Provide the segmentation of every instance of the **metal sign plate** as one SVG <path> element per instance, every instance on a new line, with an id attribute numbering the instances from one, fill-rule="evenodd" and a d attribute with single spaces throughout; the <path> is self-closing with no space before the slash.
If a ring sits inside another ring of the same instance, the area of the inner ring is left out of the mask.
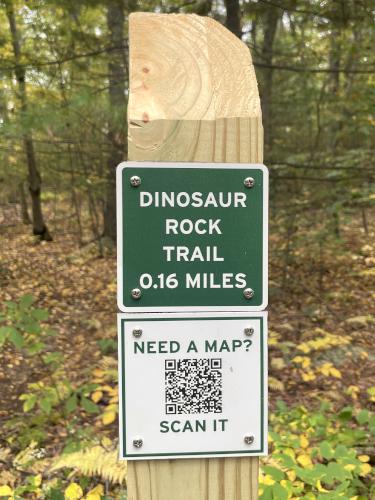
<path id="1" fill-rule="evenodd" d="M 151 459 L 262 455 L 267 454 L 267 312 L 250 315 L 245 313 L 226 314 L 192 313 L 180 314 L 176 313 L 152 315 L 148 314 L 118 314 L 119 342 L 120 421 L 120 457 L 134 460 Z"/>
<path id="2" fill-rule="evenodd" d="M 117 170 L 118 254 L 118 306 L 121 311 L 156 312 L 169 311 L 261 311 L 267 306 L 267 235 L 268 213 L 268 170 L 262 165 L 224 164 L 126 162 L 119 165 Z"/>

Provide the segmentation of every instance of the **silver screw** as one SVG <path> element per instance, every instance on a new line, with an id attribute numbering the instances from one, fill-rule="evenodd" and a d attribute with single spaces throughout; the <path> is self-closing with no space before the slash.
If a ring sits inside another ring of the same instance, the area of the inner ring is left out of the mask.
<path id="1" fill-rule="evenodd" d="M 141 337 L 142 333 L 143 333 L 142 329 L 134 329 L 132 333 L 133 333 L 133 336 L 137 338 Z"/>
<path id="2" fill-rule="evenodd" d="M 253 444 L 254 440 L 254 436 L 250 435 L 246 435 L 245 434 L 244 439 L 245 444 L 249 445 Z"/>
<path id="3" fill-rule="evenodd" d="M 251 288 L 247 288 L 243 290 L 243 294 L 246 299 L 250 299 L 253 298 L 254 294 L 254 292 Z"/>
<path id="4" fill-rule="evenodd" d="M 141 178 L 138 176 L 133 176 L 130 178 L 130 182 L 133 187 L 138 187 L 141 183 Z"/>
<path id="5" fill-rule="evenodd" d="M 245 187 L 250 188 L 252 188 L 254 186 L 255 182 L 253 178 L 252 177 L 248 177 L 244 179 L 244 183 Z"/>
<path id="6" fill-rule="evenodd" d="M 254 328 L 245 328 L 244 330 L 244 334 L 247 336 L 252 336 L 254 333 Z"/>
<path id="7" fill-rule="evenodd" d="M 136 448 L 141 448 L 143 444 L 143 440 L 140 438 L 137 438 L 133 439 L 133 446 Z"/>
<path id="8" fill-rule="evenodd" d="M 142 293 L 140 289 L 136 288 L 134 288 L 133 290 L 132 288 L 131 294 L 132 298 L 136 300 L 139 300 L 141 297 Z"/>

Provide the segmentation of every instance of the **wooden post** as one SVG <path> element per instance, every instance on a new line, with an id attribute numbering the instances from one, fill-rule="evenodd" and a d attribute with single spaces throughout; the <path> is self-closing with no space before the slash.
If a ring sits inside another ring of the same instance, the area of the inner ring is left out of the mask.
<path id="1" fill-rule="evenodd" d="M 142 161 L 234 162 L 263 163 L 263 133 L 260 103 L 255 74 L 248 48 L 223 26 L 211 19 L 192 15 L 135 13 L 130 16 L 130 93 L 128 112 L 129 138 L 129 160 Z M 258 498 L 258 457 L 236 458 L 128 461 L 128 500 L 254 500 Z"/>

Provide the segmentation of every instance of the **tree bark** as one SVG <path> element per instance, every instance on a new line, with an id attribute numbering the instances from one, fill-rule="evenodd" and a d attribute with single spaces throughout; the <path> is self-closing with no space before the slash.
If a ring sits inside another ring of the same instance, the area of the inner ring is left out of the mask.
<path id="1" fill-rule="evenodd" d="M 27 225 L 31 224 L 31 222 L 28 211 L 27 200 L 24 188 L 24 183 L 20 181 L 19 186 L 20 203 L 21 207 L 21 215 L 23 224 Z"/>
<path id="2" fill-rule="evenodd" d="M 107 15 L 107 25 L 109 33 L 110 45 L 117 48 L 111 52 L 108 65 L 109 81 L 109 92 L 110 114 L 108 126 L 108 138 L 111 144 L 111 150 L 108 161 L 107 172 L 107 181 L 106 198 L 104 210 L 104 226 L 103 235 L 115 240 L 116 236 L 116 167 L 124 158 L 126 151 L 126 100 L 125 96 L 126 80 L 124 41 L 124 34 L 125 12 L 123 0 L 113 0 L 108 4 Z"/>
<path id="3" fill-rule="evenodd" d="M 330 39 L 329 68 L 332 72 L 329 76 L 329 86 L 330 94 L 332 97 L 332 101 L 336 103 L 340 92 L 340 74 L 337 70 L 341 67 L 341 30 L 339 26 L 337 26 L 332 31 Z M 338 145 L 339 133 L 341 126 L 341 119 L 335 118 L 330 127 L 330 148 L 334 153 Z"/>
<path id="4" fill-rule="evenodd" d="M 226 14 L 226 19 L 225 26 L 234 34 L 241 39 L 242 36 L 241 19 L 239 0 L 225 0 Z"/>
<path id="5" fill-rule="evenodd" d="M 27 160 L 28 170 L 28 184 L 32 205 L 32 222 L 34 235 L 39 236 L 41 240 L 51 241 L 52 238 L 44 221 L 41 203 L 41 177 L 37 165 L 34 149 L 32 135 L 29 131 L 24 131 L 22 135 L 23 142 Z M 21 51 L 19 37 L 12 0 L 5 0 L 6 12 L 9 24 L 13 49 L 15 60 L 15 74 L 18 85 L 18 92 L 21 105 L 21 117 L 23 118 L 27 112 L 27 105 L 28 107 L 25 77 L 25 71 L 24 67 L 21 63 Z"/>
<path id="6" fill-rule="evenodd" d="M 263 120 L 265 146 L 269 148 L 272 146 L 272 95 L 273 73 L 273 69 L 270 67 L 263 69 L 263 84 L 261 87 L 261 97 Z M 273 53 L 273 45 L 276 33 L 278 21 L 281 16 L 283 11 L 278 8 L 271 6 L 267 8 L 267 12 L 265 18 L 264 36 L 261 55 L 262 59 L 262 63 L 268 66 L 272 65 Z"/>

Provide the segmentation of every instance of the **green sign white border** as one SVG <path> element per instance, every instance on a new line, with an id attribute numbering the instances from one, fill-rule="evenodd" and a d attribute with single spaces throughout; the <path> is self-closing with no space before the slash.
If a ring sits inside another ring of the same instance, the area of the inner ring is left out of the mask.
<path id="1" fill-rule="evenodd" d="M 197 312 L 231 311 L 238 312 L 242 311 L 251 312 L 261 311 L 265 310 L 268 304 L 268 222 L 269 200 L 269 178 L 268 169 L 264 164 L 223 163 L 155 162 L 146 161 L 141 162 L 130 161 L 121 163 L 117 166 L 116 175 L 117 234 L 117 301 L 118 309 L 122 312 L 179 312 L 184 311 Z M 246 305 L 240 306 L 171 306 L 167 305 L 162 307 L 145 307 L 139 304 L 135 307 L 125 306 L 124 302 L 123 263 L 123 205 L 122 174 L 124 169 L 133 167 L 139 169 L 152 167 L 159 168 L 192 168 L 201 169 L 206 168 L 211 171 L 215 169 L 226 169 L 261 170 L 263 174 L 263 259 L 263 268 L 262 272 L 263 278 L 262 286 L 263 290 L 263 300 L 261 304 L 257 306 Z"/>
<path id="2" fill-rule="evenodd" d="M 158 314 L 138 313 L 117 313 L 118 337 L 118 370 L 119 392 L 119 413 L 118 417 L 119 433 L 119 460 L 126 460 L 176 459 L 181 458 L 210 458 L 252 456 L 264 456 L 268 454 L 268 336 L 268 312 L 247 313 L 243 311 L 239 313 L 221 312 L 215 314 L 205 313 L 164 313 Z M 250 449 L 246 452 L 237 450 L 217 452 L 204 451 L 192 453 L 159 453 L 153 454 L 127 453 L 125 443 L 126 439 L 124 423 L 125 419 L 125 392 L 124 339 L 122 327 L 124 321 L 134 321 L 136 325 L 138 321 L 173 321 L 180 320 L 200 320 L 204 321 L 211 320 L 259 319 L 261 327 L 261 338 L 260 342 L 261 354 L 259 362 L 260 375 L 261 399 L 258 403 L 261 407 L 261 421 L 260 425 L 261 445 L 259 449 Z"/>

